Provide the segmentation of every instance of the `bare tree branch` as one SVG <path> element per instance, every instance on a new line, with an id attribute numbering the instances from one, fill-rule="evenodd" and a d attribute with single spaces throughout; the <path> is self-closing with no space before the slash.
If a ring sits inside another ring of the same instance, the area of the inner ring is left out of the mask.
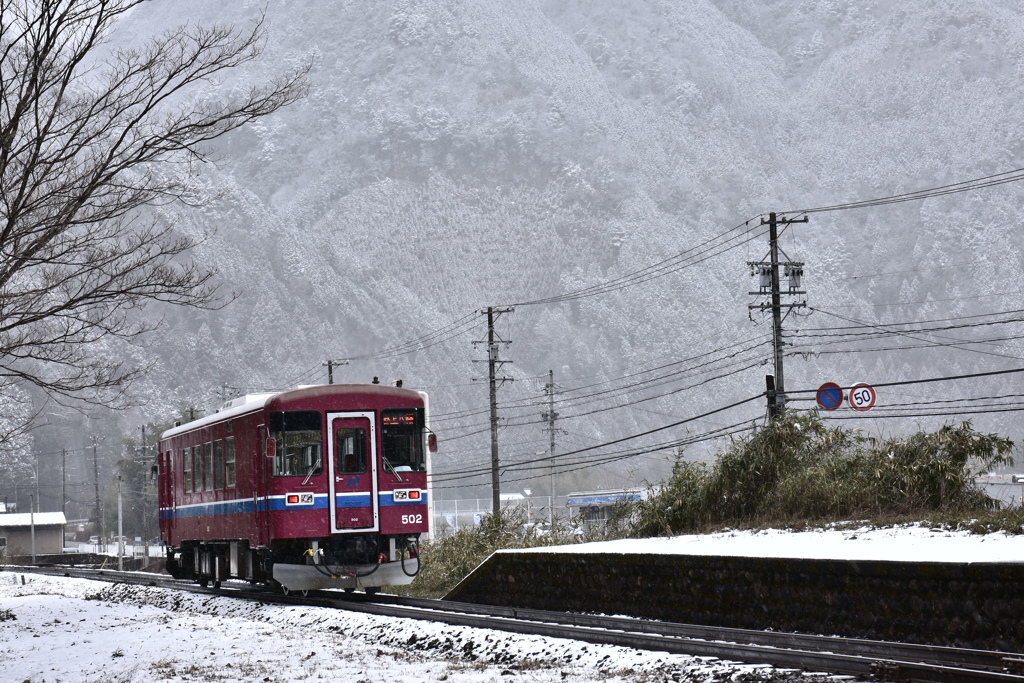
<path id="1" fill-rule="evenodd" d="M 195 241 L 177 234 L 173 228 L 140 218 L 142 207 L 189 196 L 198 164 L 204 160 L 202 145 L 305 96 L 305 69 L 298 69 L 265 82 L 225 91 L 218 83 L 230 71 L 260 58 L 266 35 L 262 18 L 247 28 L 184 25 L 151 39 L 145 46 L 100 54 L 116 20 L 146 0 L 0 0 L 0 378 L 34 384 L 54 397 L 108 403 L 120 396 L 143 369 L 95 353 L 95 344 L 108 337 L 132 340 L 153 328 L 131 315 L 153 301 L 208 308 L 217 304 L 212 272 L 187 257 Z"/>

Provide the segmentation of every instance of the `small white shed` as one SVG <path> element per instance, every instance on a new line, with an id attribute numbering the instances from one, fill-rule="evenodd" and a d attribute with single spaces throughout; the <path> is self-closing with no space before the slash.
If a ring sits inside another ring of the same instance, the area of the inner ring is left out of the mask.
<path id="1" fill-rule="evenodd" d="M 38 512 L 36 513 L 8 513 L 0 514 L 0 547 L 5 551 L 7 556 L 32 554 L 32 539 L 34 526 L 35 546 L 35 554 L 59 554 L 63 550 L 66 519 L 63 512 Z"/>

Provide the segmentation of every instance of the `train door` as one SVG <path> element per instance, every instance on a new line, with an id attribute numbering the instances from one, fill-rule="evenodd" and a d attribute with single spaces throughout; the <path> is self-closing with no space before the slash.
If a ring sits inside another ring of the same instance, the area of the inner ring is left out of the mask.
<path id="1" fill-rule="evenodd" d="M 161 530 L 164 540 L 170 542 L 177 539 L 174 533 L 177 493 L 174 487 L 174 455 L 175 451 L 171 449 L 166 451 L 158 456 L 159 510 L 161 525 Z"/>
<path id="2" fill-rule="evenodd" d="M 374 413 L 370 412 L 327 413 L 328 431 L 328 462 L 331 527 L 332 534 L 353 530 L 374 531 L 379 530 L 379 507 L 377 491 L 377 451 Z"/>
<path id="3" fill-rule="evenodd" d="M 273 453 L 268 452 L 268 433 L 265 425 L 258 425 L 258 462 L 253 469 L 253 504 L 254 520 L 256 531 L 256 544 L 260 546 L 268 545 L 270 541 L 269 526 L 269 484 L 271 472 Z"/>

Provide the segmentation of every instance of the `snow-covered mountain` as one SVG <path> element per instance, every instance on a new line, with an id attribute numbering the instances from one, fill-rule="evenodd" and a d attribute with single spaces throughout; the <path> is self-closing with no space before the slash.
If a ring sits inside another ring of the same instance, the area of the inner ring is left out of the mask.
<path id="1" fill-rule="evenodd" d="M 286 65 L 312 60 L 309 98 L 218 143 L 202 181 L 221 198 L 198 210 L 180 205 L 159 210 L 185 233 L 206 236 L 195 256 L 220 271 L 227 307 L 209 312 L 150 309 L 167 320 L 138 357 L 158 360 L 141 389 L 153 420 L 186 401 L 213 409 L 224 385 L 256 389 L 326 381 L 323 360 L 353 358 L 336 372 L 336 381 L 396 380 L 430 391 L 442 445 L 437 469 L 488 461 L 486 385 L 471 379 L 483 376 L 483 317 L 467 332 L 409 354 L 357 359 L 439 330 L 484 307 L 528 302 L 611 281 L 689 250 L 748 221 L 728 247 L 647 282 L 568 302 L 524 305 L 498 319 L 513 382 L 503 386 L 502 458 L 512 463 L 546 450 L 544 385 L 550 368 L 560 388 L 596 387 L 558 394 L 559 450 L 579 448 L 677 421 L 762 392 L 769 364 L 770 317 L 748 310 L 756 284 L 746 265 L 768 253 L 759 214 L 830 205 L 938 186 L 1024 166 L 1024 6 L 1008 0 L 844 0 L 542 1 L 446 0 L 341 1 L 159 0 L 134 11 L 114 39 L 129 40 L 190 20 L 245 24 L 267 9 L 268 37 L 263 58 L 248 75 L 269 78 Z M 852 325 L 831 313 L 866 322 L 931 320 L 1018 309 L 1022 288 L 1021 188 L 1014 184 L 917 202 L 815 214 L 783 233 L 782 246 L 789 258 L 806 262 L 806 301 L 819 312 L 789 316 L 786 331 Z M 1018 367 L 1024 354 L 1020 339 L 962 349 L 947 344 L 969 335 L 1014 336 L 1020 326 L 942 332 L 944 347 L 852 354 L 857 344 L 826 345 L 827 337 L 791 340 L 804 355 L 787 357 L 787 389 L 812 389 L 824 382 L 879 382 Z M 559 488 L 622 487 L 665 472 L 663 454 L 565 474 Z M 1012 392 L 1016 379 L 899 387 L 880 392 L 879 405 Z M 762 417 L 762 401 L 649 437 L 648 444 Z M 932 425 L 943 419 L 873 420 L 866 415 L 858 426 L 889 432 Z M 1014 413 L 975 416 L 981 428 L 1016 431 Z M 569 400 L 662 376 L 663 385 Z M 590 412 L 660 394 L 666 395 L 625 408 Z M 904 336 L 876 346 L 922 346 Z M 691 372 L 669 364 L 690 357 Z"/>

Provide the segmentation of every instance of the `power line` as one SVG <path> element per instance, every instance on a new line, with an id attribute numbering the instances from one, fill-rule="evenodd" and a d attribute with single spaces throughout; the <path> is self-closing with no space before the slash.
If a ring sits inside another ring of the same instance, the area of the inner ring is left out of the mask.
<path id="1" fill-rule="evenodd" d="M 683 425 L 739 406 L 764 397 L 762 393 L 695 416 L 690 417 L 659 427 L 617 439 L 551 456 L 540 457 L 517 463 L 519 465 L 549 462 L 553 459 L 558 459 L 614 445 Z M 465 470 L 459 470 L 441 475 L 435 480 L 442 480 L 449 475 L 476 472 L 475 468 Z"/>
<path id="2" fill-rule="evenodd" d="M 1016 336 L 975 340 L 967 340 L 955 343 L 935 342 L 898 346 L 884 346 L 850 349 L 819 350 L 816 346 L 795 346 L 792 350 L 787 352 L 787 356 L 815 356 L 847 354 L 856 354 L 876 352 L 904 351 L 921 349 L 954 348 L 1002 358 L 1017 360 L 1024 360 L 1024 357 L 985 351 L 969 348 L 969 345 L 978 344 L 993 344 L 1004 341 L 1024 339 L 1024 336 Z M 827 344 L 837 344 L 843 342 L 830 342 Z"/>
<path id="3" fill-rule="evenodd" d="M 752 425 L 748 419 L 740 422 L 708 432 L 650 446 L 603 454 L 594 459 L 582 460 L 556 464 L 556 474 L 564 474 L 601 465 L 658 452 L 671 450 L 749 430 Z M 482 476 L 486 472 L 479 472 L 472 474 L 467 471 L 465 475 L 457 476 L 440 475 L 431 481 L 459 481 Z M 467 484 L 436 485 L 432 483 L 432 489 L 464 488 Z M 521 463 L 508 467 L 503 471 L 520 471 L 537 469 L 533 467 L 520 467 Z M 503 480 L 507 483 L 536 479 L 538 475 Z"/>
<path id="4" fill-rule="evenodd" d="M 843 330 L 856 330 L 868 328 L 890 327 L 928 324 L 944 322 L 954 322 L 1003 315 L 1024 314 L 1024 309 L 1019 309 L 945 318 L 940 318 L 916 321 L 909 321 L 886 323 L 877 323 L 863 322 L 818 308 L 808 307 L 812 310 L 848 321 L 859 322 L 855 325 L 824 328 L 804 328 L 798 331 L 802 333 L 817 331 L 828 332 Z M 1024 318 L 1019 317 L 1003 321 L 987 321 L 957 326 L 950 326 L 933 329 L 940 330 L 956 329 L 962 327 L 971 327 L 1014 322 L 1024 322 Z M 911 330 L 909 331 L 921 332 L 929 330 Z"/>
<path id="5" fill-rule="evenodd" d="M 886 413 L 875 413 L 873 408 L 871 416 L 859 415 L 828 415 L 828 419 L 851 419 L 869 417 L 873 419 L 885 419 L 898 418 L 902 419 L 920 417 L 961 417 L 966 415 L 992 414 L 1018 412 L 1024 411 L 1024 405 L 1014 407 L 983 409 L 975 409 L 970 407 L 953 412 L 945 411 L 929 411 Z"/>
<path id="6" fill-rule="evenodd" d="M 872 207 L 911 201 L 917 201 L 933 197 L 941 196 L 976 190 L 1024 180 L 1024 167 L 974 179 L 901 194 L 897 194 L 876 198 L 826 206 L 789 211 L 783 213 L 816 213 Z"/>
<path id="7" fill-rule="evenodd" d="M 762 357 L 751 362 L 746 359 L 739 359 L 731 365 L 744 363 L 741 367 L 710 377 L 705 377 L 696 384 L 691 384 L 668 391 L 620 404 L 592 409 L 584 412 L 569 414 L 561 414 L 562 419 L 573 419 L 607 411 L 625 408 L 632 408 L 641 403 L 680 393 L 687 390 L 705 386 L 709 382 L 732 376 L 761 365 L 766 362 Z M 541 423 L 544 421 L 533 418 L 516 421 L 527 416 L 523 415 L 515 415 L 504 419 L 503 427 L 522 427 Z M 484 428 L 470 433 L 456 436 L 451 438 L 461 438 L 469 435 L 483 433 Z M 478 426 L 482 423 L 475 423 L 469 427 Z M 585 402 L 592 403 L 597 400 Z"/>
<path id="8" fill-rule="evenodd" d="M 474 311 L 459 318 L 438 329 L 411 340 L 388 347 L 374 353 L 347 356 L 343 357 L 350 360 L 379 359 L 387 357 L 403 355 L 432 347 L 444 342 L 462 335 L 478 327 L 482 324 L 476 317 L 478 312 Z"/>
<path id="9" fill-rule="evenodd" d="M 894 302 L 870 304 L 864 303 L 839 305 L 833 304 L 835 308 L 860 308 L 865 306 L 869 306 L 874 308 L 885 307 L 905 307 L 926 304 L 941 303 L 953 301 L 964 301 L 988 298 L 1013 296 L 1018 297 L 1024 292 L 1020 291 L 1008 292 L 971 296 L 922 300 L 907 302 Z"/>
<path id="10" fill-rule="evenodd" d="M 956 375 L 941 377 L 935 377 L 912 380 L 895 381 L 891 382 L 874 383 L 870 386 L 877 388 L 880 387 L 901 386 L 960 380 L 1020 373 L 1024 372 L 1024 368 L 1015 368 L 1011 369 Z M 817 389 L 805 389 L 801 390 L 790 390 L 789 393 L 807 393 L 816 394 Z M 845 390 L 850 387 L 844 387 Z"/>
<path id="11" fill-rule="evenodd" d="M 985 355 L 1022 360 L 1015 356 L 965 347 L 964 345 L 975 343 L 970 340 L 966 340 L 946 337 L 950 342 L 934 342 L 928 339 L 923 339 L 917 335 L 930 333 L 926 331 L 912 331 L 887 329 L 893 325 L 871 323 L 824 310 L 819 308 L 808 307 L 812 310 L 869 328 L 875 328 L 892 336 L 901 336 L 915 341 L 924 342 L 934 347 L 946 347 L 955 348 Z M 932 335 L 942 339 L 942 335 Z M 849 352 L 860 352 L 860 350 L 852 350 Z M 875 349 L 866 349 L 865 351 L 870 351 Z M 879 350 L 892 350 L 890 349 L 876 349 Z M 795 351 L 791 353 L 801 353 Z"/>
<path id="12" fill-rule="evenodd" d="M 601 283 L 563 294 L 512 304 L 514 306 L 524 306 L 564 302 L 609 293 L 637 285 L 701 263 L 713 257 L 757 239 L 759 235 L 741 235 L 730 237 L 720 244 L 715 244 L 731 233 L 748 226 L 750 219 L 673 256 L 651 265 Z M 742 240 L 734 244 L 728 244 L 737 240 Z"/>
<path id="13" fill-rule="evenodd" d="M 765 345 L 768 341 L 762 340 L 732 353 L 710 361 L 625 385 L 565 398 L 559 403 L 563 407 L 572 407 L 589 404 L 602 400 L 609 400 L 637 390 L 644 390 L 678 381 L 691 373 L 698 373 L 703 370 L 709 372 L 716 371 L 716 364 L 739 357 L 743 354 L 753 351 Z M 753 341 L 755 336 L 718 349 L 609 380 L 572 389 L 562 389 L 561 395 L 586 389 L 667 369 L 702 359 L 714 354 L 722 353 Z M 526 398 L 503 402 L 498 405 L 503 409 L 522 409 L 531 410 L 544 405 L 545 395 L 533 395 Z M 432 422 L 443 422 L 483 414 L 485 409 L 470 409 L 432 416 Z M 689 385 L 680 389 L 648 397 L 640 400 L 651 400 L 680 392 L 694 386 Z M 732 363 L 725 366 L 736 365 Z"/>

